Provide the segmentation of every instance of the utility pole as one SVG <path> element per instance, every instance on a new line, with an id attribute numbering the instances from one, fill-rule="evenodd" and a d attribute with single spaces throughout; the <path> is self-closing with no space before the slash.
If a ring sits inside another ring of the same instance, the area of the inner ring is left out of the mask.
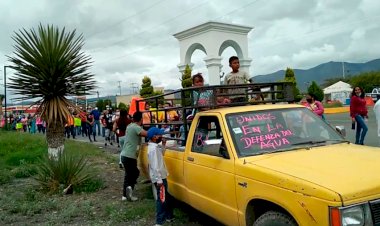
<path id="1" fill-rule="evenodd" d="M 344 62 L 342 60 L 342 68 L 343 80 L 345 77 L 345 71 L 344 66 Z"/>
<path id="2" fill-rule="evenodd" d="M 131 83 L 132 94 L 136 94 L 138 89 L 137 83 Z"/>
<path id="3" fill-rule="evenodd" d="M 119 85 L 118 86 L 120 94 L 121 97 L 121 81 L 118 81 Z"/>

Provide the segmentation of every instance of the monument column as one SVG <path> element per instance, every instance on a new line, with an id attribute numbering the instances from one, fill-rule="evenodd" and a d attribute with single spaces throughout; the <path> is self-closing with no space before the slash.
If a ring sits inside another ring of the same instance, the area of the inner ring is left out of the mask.
<path id="1" fill-rule="evenodd" d="M 206 57 L 204 60 L 206 64 L 208 70 L 209 80 L 209 85 L 220 85 L 220 76 L 221 62 L 222 58 L 220 57 Z"/>
<path id="2" fill-rule="evenodd" d="M 251 76 L 250 71 L 250 67 L 252 60 L 253 59 L 247 58 L 243 59 L 239 59 L 240 65 L 240 70 L 247 72 L 249 76 Z"/>
<path id="3" fill-rule="evenodd" d="M 183 74 L 184 70 L 185 72 L 186 66 L 188 64 L 181 64 L 177 65 L 177 66 L 181 74 Z M 188 66 L 189 64 L 190 69 L 192 69 L 194 65 L 193 63 L 189 63 Z"/>

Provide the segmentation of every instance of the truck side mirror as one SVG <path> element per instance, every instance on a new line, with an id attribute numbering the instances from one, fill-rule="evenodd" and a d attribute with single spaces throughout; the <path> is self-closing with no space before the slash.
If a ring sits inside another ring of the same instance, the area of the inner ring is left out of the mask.
<path id="1" fill-rule="evenodd" d="M 336 126 L 335 128 L 338 133 L 339 133 L 344 137 L 346 137 L 346 130 L 344 126 Z"/>

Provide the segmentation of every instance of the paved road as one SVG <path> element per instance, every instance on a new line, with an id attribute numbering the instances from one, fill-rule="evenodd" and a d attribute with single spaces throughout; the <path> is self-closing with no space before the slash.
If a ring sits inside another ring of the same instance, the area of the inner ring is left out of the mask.
<path id="1" fill-rule="evenodd" d="M 114 141 L 112 146 L 108 144 L 109 145 L 105 146 L 105 139 L 101 136 L 96 136 L 96 142 L 91 142 L 100 149 L 105 149 L 112 152 L 113 153 L 119 153 L 120 149 L 120 148 L 117 147 L 117 143 L 115 142 Z M 82 141 L 82 142 L 86 142 L 90 143 L 89 138 L 87 137 L 82 137 L 82 135 L 78 135 L 80 136 L 76 136 L 75 140 Z M 93 139 L 92 135 L 91 138 Z M 72 139 L 71 137 L 70 139 Z"/>
<path id="2" fill-rule="evenodd" d="M 326 117 L 327 121 L 333 125 L 334 127 L 338 125 L 343 125 L 346 129 L 347 134 L 346 139 L 353 143 L 355 142 L 355 130 L 351 130 L 351 119 L 349 115 L 349 113 L 341 113 L 337 114 L 327 114 Z M 369 114 L 369 119 L 367 124 L 368 128 L 368 132 L 365 138 L 364 143 L 365 145 L 379 147 L 380 141 L 380 139 L 377 134 L 377 124 L 372 106 L 368 108 Z"/>

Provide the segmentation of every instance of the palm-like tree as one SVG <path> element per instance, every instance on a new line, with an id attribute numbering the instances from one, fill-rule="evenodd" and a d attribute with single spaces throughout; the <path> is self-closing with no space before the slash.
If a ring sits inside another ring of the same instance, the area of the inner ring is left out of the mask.
<path id="1" fill-rule="evenodd" d="M 64 125 L 70 112 L 70 108 L 75 106 L 66 97 L 76 95 L 85 95 L 96 86 L 92 75 L 88 70 L 91 65 L 91 58 L 85 54 L 81 49 L 84 43 L 82 34 L 76 37 L 76 31 L 66 32 L 65 28 L 61 29 L 49 24 L 45 27 L 40 24 L 37 30 L 32 29 L 28 31 L 24 29 L 17 31 L 12 38 L 16 42 L 14 56 L 8 56 L 12 68 L 16 71 L 15 76 L 11 77 L 9 87 L 14 90 L 16 94 L 20 95 L 19 99 L 33 99 L 37 98 L 36 104 L 40 106 L 38 110 L 42 117 L 47 123 L 47 131 L 46 135 L 48 147 L 48 152 L 50 157 L 55 157 L 64 150 Z"/>

